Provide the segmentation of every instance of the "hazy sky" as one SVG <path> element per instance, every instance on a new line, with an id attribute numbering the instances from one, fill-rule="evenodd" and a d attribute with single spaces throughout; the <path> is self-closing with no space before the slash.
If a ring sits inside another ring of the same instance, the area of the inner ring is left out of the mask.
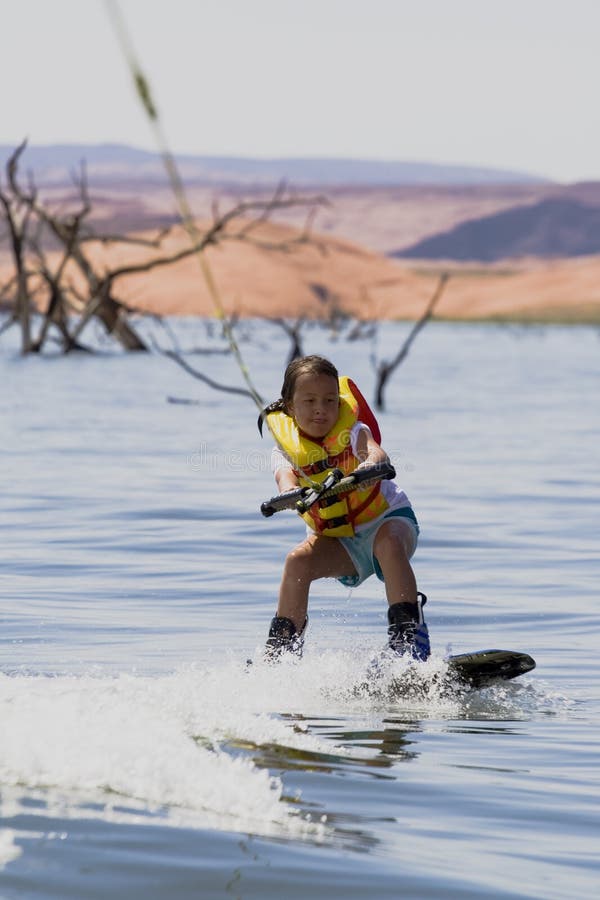
<path id="1" fill-rule="evenodd" d="M 600 179 L 600 0 L 119 0 L 136 52 L 151 85 L 172 150 L 183 153 L 258 156 L 329 156 L 462 163 L 523 170 L 565 181 Z M 15 144 L 27 135 L 31 143 L 118 142 L 155 150 L 153 135 L 137 98 L 103 0 L 0 0 L 3 39 L 0 60 L 2 91 L 0 143 Z"/>

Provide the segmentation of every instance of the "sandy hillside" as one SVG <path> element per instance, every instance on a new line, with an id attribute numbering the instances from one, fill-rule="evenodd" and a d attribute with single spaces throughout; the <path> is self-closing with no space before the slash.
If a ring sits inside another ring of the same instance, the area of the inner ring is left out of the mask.
<path id="1" fill-rule="evenodd" d="M 470 276 L 468 268 L 463 275 L 459 270 L 451 279 L 436 311 L 436 315 L 453 319 L 503 319 L 576 322 L 600 322 L 600 255 L 548 262 L 532 261 L 529 266 L 520 263 L 522 269 L 492 269 Z"/>
<path id="2" fill-rule="evenodd" d="M 246 316 L 284 317 L 326 317 L 338 310 L 360 318 L 420 318 L 433 292 L 444 265 L 398 262 L 346 240 L 317 234 L 311 243 L 297 243 L 298 231 L 287 225 L 267 223 L 253 234 L 258 244 L 230 239 L 205 253 L 226 312 Z M 545 263 L 536 260 L 478 268 L 447 265 L 452 274 L 435 315 L 452 319 L 520 319 L 544 321 L 600 321 L 600 257 L 586 257 Z M 216 311 L 195 255 L 170 266 L 119 278 L 115 284 L 115 296 L 139 310 L 168 315 L 212 315 Z M 142 247 L 126 245 L 107 247 L 98 243 L 86 245 L 97 267 L 108 268 L 145 263 L 157 253 Z M 190 245 L 188 235 L 178 226 L 163 244 L 164 252 L 173 253 Z M 10 265 L 7 253 L 0 260 L 0 285 L 8 280 Z"/>
<path id="3" fill-rule="evenodd" d="M 369 318 L 382 316 L 381 303 L 392 296 L 398 298 L 398 315 L 413 316 L 426 303 L 430 279 L 419 278 L 406 267 L 347 241 L 316 235 L 309 243 L 297 243 L 299 232 L 290 226 L 266 223 L 253 233 L 253 241 L 230 239 L 206 251 L 206 258 L 226 311 L 244 316 L 327 316 L 338 309 L 358 317 Z M 211 315 L 215 308 L 196 254 L 175 264 L 144 273 L 124 276 L 116 281 L 116 296 L 131 306 L 155 313 L 189 315 Z M 155 252 L 139 247 L 125 246 L 111 248 L 91 243 L 88 250 L 98 265 L 113 269 L 117 266 L 143 263 L 155 256 Z M 164 252 L 173 253 L 189 245 L 189 237 L 178 226 L 163 243 Z"/>

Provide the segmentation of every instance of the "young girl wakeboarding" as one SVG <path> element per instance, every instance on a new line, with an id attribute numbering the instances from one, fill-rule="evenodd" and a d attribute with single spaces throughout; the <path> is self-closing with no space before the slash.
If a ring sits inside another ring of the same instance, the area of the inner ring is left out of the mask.
<path id="1" fill-rule="evenodd" d="M 313 580 L 332 576 L 348 587 L 358 586 L 373 573 L 384 582 L 388 604 L 388 644 L 391 651 L 420 660 L 426 660 L 430 653 L 428 630 L 423 617 L 424 595 L 418 592 L 410 560 L 416 548 L 419 530 L 416 518 L 406 494 L 392 481 L 379 481 L 362 488 L 317 501 L 303 516 L 307 524 L 307 537 L 287 555 L 280 587 L 277 612 L 270 625 L 266 649 L 266 657 L 274 659 L 287 651 L 301 655 L 306 628 L 309 590 Z M 333 363 L 320 356 L 306 356 L 292 361 L 286 369 L 280 398 L 265 408 L 259 419 L 259 430 L 265 420 L 277 444 L 272 453 L 272 466 L 280 493 L 321 482 L 337 467 L 345 474 L 389 460 L 381 446 L 377 423 L 365 400 L 349 377 L 340 377 Z"/>

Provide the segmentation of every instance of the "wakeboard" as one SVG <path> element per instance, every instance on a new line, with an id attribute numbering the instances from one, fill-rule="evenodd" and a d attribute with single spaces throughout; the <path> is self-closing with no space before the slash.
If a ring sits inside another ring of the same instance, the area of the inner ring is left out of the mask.
<path id="1" fill-rule="evenodd" d="M 448 656 L 447 663 L 450 674 L 466 684 L 475 687 L 480 687 L 496 680 L 509 680 L 520 676 L 536 668 L 535 660 L 528 654 L 516 651 L 493 649 L 489 649 Z"/>
<path id="2" fill-rule="evenodd" d="M 533 670 L 536 666 L 535 660 L 528 654 L 519 651 L 488 649 L 465 653 L 451 655 L 445 659 L 447 669 L 443 679 L 449 686 L 458 681 L 467 687 L 480 688 L 497 681 L 504 681 L 516 678 Z M 369 665 L 365 679 L 361 681 L 360 688 L 370 689 L 386 670 L 382 660 L 389 662 L 394 658 L 386 655 L 374 658 Z M 419 664 L 409 666 L 409 670 L 398 682 L 406 688 L 413 684 L 421 684 L 419 680 L 415 681 L 414 676 L 419 674 Z M 246 659 L 246 672 L 253 664 L 253 659 Z M 438 672 L 432 679 L 432 684 L 438 683 L 440 676 Z"/>
<path id="3" fill-rule="evenodd" d="M 390 700 L 405 699 L 426 700 L 431 697 L 455 697 L 465 691 L 475 690 L 515 678 L 534 669 L 536 664 L 532 657 L 522 652 L 507 650 L 492 649 L 452 655 L 445 659 L 443 668 L 430 668 L 427 664 L 410 660 L 399 672 L 393 668 L 397 658 L 385 651 L 371 660 L 364 674 L 353 686 L 353 692 L 356 696 Z"/>

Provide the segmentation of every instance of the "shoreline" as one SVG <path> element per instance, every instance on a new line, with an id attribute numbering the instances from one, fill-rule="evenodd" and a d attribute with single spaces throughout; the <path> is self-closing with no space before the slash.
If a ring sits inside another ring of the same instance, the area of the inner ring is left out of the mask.
<path id="1" fill-rule="evenodd" d="M 439 323 L 461 325 L 501 325 L 526 327 L 540 327 L 550 326 L 595 327 L 600 326 L 600 309 L 594 308 L 588 313 L 571 310 L 568 314 L 539 314 L 511 313 L 482 316 L 451 316 L 434 314 L 428 319 L 428 324 Z M 274 323 L 284 319 L 288 321 L 301 318 L 312 324 L 322 323 L 325 327 L 330 320 L 327 316 L 280 316 L 248 311 L 247 312 L 230 314 L 241 320 Z M 369 324 L 402 323 L 417 323 L 419 317 L 395 316 L 372 318 L 341 314 L 350 322 Z M 201 320 L 220 322 L 220 316 L 215 312 L 172 312 L 164 314 L 164 318 Z M 153 310 L 145 310 L 141 308 L 131 309 L 130 315 L 134 319 L 138 317 L 152 317 L 160 314 Z M 0 326 L 12 314 L 12 308 L 10 304 L 0 303 Z M 34 318 L 42 318 L 43 312 L 39 310 L 34 313 Z M 71 321 L 77 321 L 77 316 L 73 315 Z"/>

